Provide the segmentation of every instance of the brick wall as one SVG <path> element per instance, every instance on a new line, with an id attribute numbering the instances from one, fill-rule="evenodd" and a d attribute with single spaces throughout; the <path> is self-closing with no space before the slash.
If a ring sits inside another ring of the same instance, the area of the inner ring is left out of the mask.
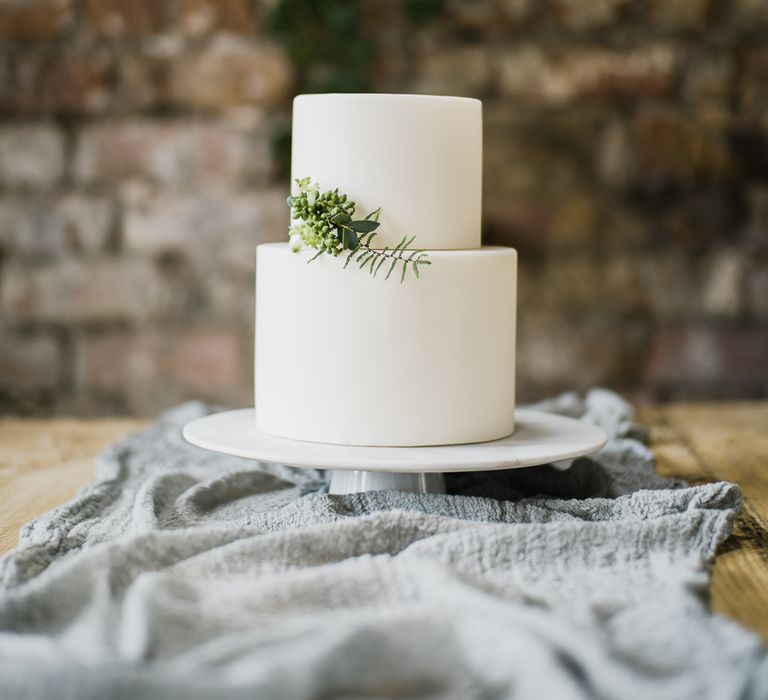
<path id="1" fill-rule="evenodd" d="M 0 0 L 0 407 L 5 411 L 49 413 L 151 413 L 191 396 L 242 406 L 251 401 L 253 249 L 258 242 L 283 239 L 287 222 L 284 141 L 293 93 L 337 85 L 354 89 L 472 95 L 485 100 L 485 240 L 514 245 L 521 253 L 519 375 L 521 399 L 533 399 L 560 389 L 606 383 L 641 399 L 755 397 L 768 395 L 768 8 L 763 0 L 516 0 L 352 2 L 304 0 Z M 288 35 L 273 19 L 281 11 L 306 34 Z"/>

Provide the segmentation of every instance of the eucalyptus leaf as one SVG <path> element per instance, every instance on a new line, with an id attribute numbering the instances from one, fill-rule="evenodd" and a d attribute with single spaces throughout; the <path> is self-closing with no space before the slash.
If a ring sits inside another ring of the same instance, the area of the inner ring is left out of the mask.
<path id="1" fill-rule="evenodd" d="M 350 228 L 358 233 L 367 234 L 375 230 L 380 226 L 380 222 L 369 220 L 364 219 L 360 220 L 353 221 L 349 224 Z"/>
<path id="2" fill-rule="evenodd" d="M 343 212 L 340 212 L 331 218 L 331 222 L 338 225 L 342 225 L 347 224 L 352 221 L 352 217 L 348 214 Z"/>
<path id="3" fill-rule="evenodd" d="M 351 250 L 356 250 L 359 245 L 359 240 L 357 235 L 355 231 L 350 228 L 342 228 L 342 244 L 344 249 Z"/>

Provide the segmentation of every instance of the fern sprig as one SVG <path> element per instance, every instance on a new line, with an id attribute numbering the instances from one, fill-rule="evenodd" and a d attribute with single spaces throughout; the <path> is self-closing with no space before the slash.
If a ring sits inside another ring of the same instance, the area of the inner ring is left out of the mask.
<path id="1" fill-rule="evenodd" d="M 409 249 L 408 245 L 412 243 L 415 237 L 405 237 L 393 248 L 376 249 L 370 247 L 370 243 L 361 244 L 359 248 L 364 251 L 358 259 L 360 263 L 360 269 L 368 268 L 368 272 L 375 277 L 384 264 L 389 262 L 390 266 L 385 276 L 385 280 L 391 276 L 396 269 L 400 268 L 400 283 L 404 282 L 410 270 L 419 279 L 420 275 L 419 267 L 431 263 L 426 252 L 419 249 Z"/>
<path id="2" fill-rule="evenodd" d="M 354 259 L 360 270 L 365 270 L 375 278 L 384 265 L 390 263 L 384 279 L 388 279 L 400 266 L 400 283 L 404 282 L 410 270 L 418 279 L 420 275 L 419 266 L 431 264 L 426 251 L 410 248 L 416 236 L 404 236 L 394 247 L 374 248 L 373 243 L 380 225 L 381 207 L 376 209 L 361 219 L 354 219 L 356 204 L 337 189 L 320 193 L 318 186 L 312 183 L 310 178 L 296 179 L 299 193 L 288 198 L 293 220 L 301 222 L 290 227 L 291 247 L 296 253 L 303 247 L 313 248 L 318 252 L 307 262 L 312 262 L 325 253 L 337 256 L 348 250 L 343 268 L 347 268 Z"/>

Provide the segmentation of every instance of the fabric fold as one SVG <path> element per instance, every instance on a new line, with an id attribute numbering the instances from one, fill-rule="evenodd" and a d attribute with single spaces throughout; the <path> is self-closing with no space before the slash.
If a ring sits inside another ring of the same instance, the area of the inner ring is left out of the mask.
<path id="1" fill-rule="evenodd" d="M 768 685 L 766 650 L 755 635 L 706 609 L 709 573 L 718 546 L 728 537 L 741 497 L 736 485 L 721 482 L 692 487 L 658 476 L 630 407 L 613 393 L 598 389 L 582 397 L 571 393 L 538 406 L 602 425 L 611 438 L 600 453 L 564 464 L 509 471 L 448 475 L 446 495 L 422 495 L 389 491 L 329 496 L 323 472 L 256 463 L 206 452 L 183 442 L 180 426 L 210 409 L 190 403 L 166 414 L 153 426 L 108 449 L 98 461 L 96 479 L 74 499 L 23 527 L 18 548 L 0 559 L 0 685 L 3 699 L 176 698 L 326 697 L 555 698 L 763 698 Z"/>

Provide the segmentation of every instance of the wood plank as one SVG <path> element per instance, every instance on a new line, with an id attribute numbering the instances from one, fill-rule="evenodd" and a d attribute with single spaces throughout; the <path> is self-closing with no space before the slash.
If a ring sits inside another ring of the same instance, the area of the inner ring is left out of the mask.
<path id="1" fill-rule="evenodd" d="M 651 425 L 652 447 L 657 457 L 659 473 L 681 477 L 692 483 L 699 483 L 724 480 L 739 484 L 744 497 L 744 505 L 734 525 L 734 533 L 721 549 L 713 570 L 710 595 L 712 609 L 729 617 L 752 629 L 768 641 L 768 402 L 745 403 L 675 405 L 643 410 L 639 418 Z"/>
<path id="2" fill-rule="evenodd" d="M 106 446 L 145 424 L 145 421 L 134 419 L 95 420 L 57 419 L 53 420 L 1 419 L 0 424 L 0 554 L 12 548 L 17 544 L 19 528 L 25 523 L 50 509 L 71 499 L 81 487 L 93 479 L 95 467 L 94 459 Z"/>
<path id="3" fill-rule="evenodd" d="M 681 437 L 700 461 L 705 472 L 712 478 L 733 481 L 741 487 L 748 510 L 764 530 L 768 528 L 768 402 L 752 402 L 748 403 L 673 405 L 665 410 L 665 420 Z"/>

